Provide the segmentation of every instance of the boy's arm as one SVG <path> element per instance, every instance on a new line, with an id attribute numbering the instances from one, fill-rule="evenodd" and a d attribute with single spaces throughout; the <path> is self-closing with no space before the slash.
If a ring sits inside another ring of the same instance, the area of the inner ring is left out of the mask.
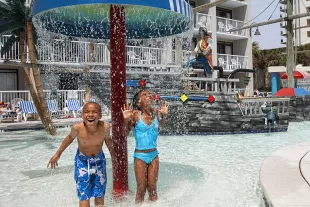
<path id="1" fill-rule="evenodd" d="M 48 168 L 50 164 L 51 166 L 51 168 L 56 168 L 58 166 L 58 162 L 57 162 L 59 159 L 64 150 L 71 144 L 77 135 L 77 126 L 75 125 L 73 125 L 69 134 L 63 141 L 61 145 L 58 149 L 54 156 L 51 158 L 47 166 Z"/>
<path id="2" fill-rule="evenodd" d="M 110 135 L 110 124 L 106 122 L 104 124 L 104 137 L 106 145 L 111 155 L 112 158 L 114 156 L 113 147 L 113 142 Z"/>
<path id="3" fill-rule="evenodd" d="M 75 125 L 73 125 L 69 134 L 63 141 L 61 145 L 57 151 L 56 154 L 60 156 L 61 156 L 61 155 L 66 148 L 71 144 L 77 135 L 77 126 Z"/>

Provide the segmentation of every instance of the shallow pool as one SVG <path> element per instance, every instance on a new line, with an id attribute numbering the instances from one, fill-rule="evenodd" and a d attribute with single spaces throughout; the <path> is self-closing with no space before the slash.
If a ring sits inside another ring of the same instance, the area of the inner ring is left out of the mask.
<path id="1" fill-rule="evenodd" d="M 160 136 L 158 146 L 160 154 L 160 174 L 158 186 L 159 200 L 155 203 L 146 203 L 141 206 L 172 207 L 231 207 L 249 207 L 264 206 L 261 190 L 259 184 L 259 169 L 264 158 L 282 147 L 300 142 L 309 141 L 309 121 L 300 123 L 291 123 L 288 132 L 265 134 L 251 134 L 216 136 Z M 75 141 L 63 154 L 59 163 L 59 169 L 55 170 L 47 169 L 46 165 L 49 159 L 53 155 L 63 139 L 70 130 L 65 128 L 58 130 L 57 138 L 46 135 L 41 131 L 24 131 L 0 133 L 0 204 L 5 207 L 18 206 L 40 207 L 44 206 L 49 207 L 69 207 L 78 206 L 78 200 L 76 195 L 75 184 L 73 177 L 73 161 L 77 145 Z M 129 195 L 126 200 L 120 203 L 113 203 L 111 197 L 111 160 L 106 148 L 104 148 L 108 160 L 107 164 L 108 172 L 108 187 L 106 197 L 106 206 L 113 206 L 117 207 L 134 206 L 134 194 Z M 128 138 L 129 164 L 129 187 L 134 193 L 135 189 L 135 181 L 132 168 L 134 143 L 132 138 Z"/>

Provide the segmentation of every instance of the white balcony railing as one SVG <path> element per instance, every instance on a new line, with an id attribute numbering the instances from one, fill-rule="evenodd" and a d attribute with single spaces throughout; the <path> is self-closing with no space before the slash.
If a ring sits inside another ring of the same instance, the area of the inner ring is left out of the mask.
<path id="1" fill-rule="evenodd" d="M 38 43 L 37 47 L 38 55 L 38 63 L 42 63 L 46 64 L 51 63 L 86 63 L 91 59 L 90 54 L 91 42 L 75 41 L 67 41 L 55 39 L 50 42 L 46 42 L 42 41 Z M 176 63 L 175 51 L 168 52 L 168 50 L 163 48 L 157 48 L 138 46 L 130 46 L 126 45 L 126 57 L 127 65 L 134 65 L 138 66 L 149 65 L 175 65 Z M 94 43 L 94 52 L 92 56 L 92 61 L 94 64 L 109 65 L 110 63 L 110 52 L 108 46 L 104 43 Z M 19 49 L 18 44 L 15 44 L 10 52 L 0 56 L 0 60 L 19 60 Z M 8 36 L 2 36 L 0 40 L 1 45 L 10 37 Z M 27 61 L 29 58 L 27 55 Z"/>
<path id="2" fill-rule="evenodd" d="M 243 25 L 244 27 L 244 22 L 242 21 L 235 20 L 226 18 L 218 17 L 217 18 L 217 32 L 226 33 L 234 35 L 244 36 L 246 37 L 248 36 L 248 32 L 247 29 L 239 30 L 231 32 L 229 30 L 242 27 Z"/>
<path id="3" fill-rule="evenodd" d="M 206 27 L 209 31 L 213 30 L 211 28 L 211 15 L 201 13 L 197 13 L 195 19 L 196 17 L 195 22 L 195 28 L 198 29 L 201 27 Z"/>
<path id="4" fill-rule="evenodd" d="M 16 41 L 12 46 L 12 48 L 9 52 L 5 53 L 2 56 L 0 53 L 0 61 L 1 59 L 3 60 L 7 59 L 9 60 L 13 60 L 20 59 L 19 56 L 19 45 Z M 2 35 L 4 36 L 0 36 L 0 48 L 4 46 L 4 44 L 10 37 L 10 35 Z"/>
<path id="5" fill-rule="evenodd" d="M 229 55 L 227 55 L 229 54 L 217 54 L 217 65 L 223 67 L 224 70 L 233 70 L 241 68 L 245 69 L 248 68 L 248 56 Z"/>

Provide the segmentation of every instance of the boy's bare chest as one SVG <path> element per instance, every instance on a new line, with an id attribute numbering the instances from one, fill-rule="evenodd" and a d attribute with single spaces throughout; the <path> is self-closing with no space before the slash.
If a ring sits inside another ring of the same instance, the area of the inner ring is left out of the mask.
<path id="1" fill-rule="evenodd" d="M 102 146 L 104 141 L 104 137 L 103 133 L 94 133 L 92 134 L 84 132 L 80 132 L 78 135 L 78 140 L 81 145 L 86 146 L 93 146 L 100 145 Z"/>

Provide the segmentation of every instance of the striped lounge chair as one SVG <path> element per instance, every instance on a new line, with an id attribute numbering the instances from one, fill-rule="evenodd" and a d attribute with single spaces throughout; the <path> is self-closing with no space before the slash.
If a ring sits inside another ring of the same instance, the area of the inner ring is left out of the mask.
<path id="1" fill-rule="evenodd" d="M 56 117 L 56 118 L 60 117 L 60 116 L 65 114 L 65 113 L 63 110 L 59 110 L 58 107 L 57 101 L 55 100 L 46 100 L 46 105 L 47 103 L 48 110 L 51 116 L 52 117 Z"/>
<path id="2" fill-rule="evenodd" d="M 70 99 L 66 101 L 66 105 L 67 107 L 63 110 L 66 112 L 70 112 L 68 113 L 72 112 L 74 117 L 76 118 L 77 116 L 81 114 L 82 110 L 82 108 L 80 104 L 79 100 L 75 99 Z"/>
<path id="3" fill-rule="evenodd" d="M 19 103 L 19 107 L 21 111 L 19 113 L 23 116 L 25 121 L 27 121 L 27 115 L 31 114 L 29 115 L 36 116 L 37 114 L 37 112 L 35 107 L 31 101 L 20 101 Z"/>

